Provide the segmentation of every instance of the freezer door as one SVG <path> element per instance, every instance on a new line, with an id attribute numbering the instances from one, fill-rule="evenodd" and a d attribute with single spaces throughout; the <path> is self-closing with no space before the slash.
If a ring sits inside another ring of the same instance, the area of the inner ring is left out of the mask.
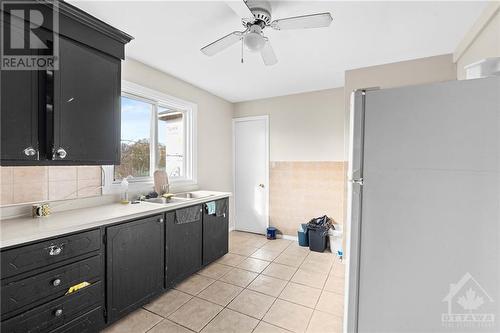
<path id="1" fill-rule="evenodd" d="M 365 103 L 362 210 L 361 243 L 359 258 L 358 332 L 453 332 L 464 331 L 499 332 L 500 310 L 500 248 L 500 77 L 483 79 L 448 82 L 367 92 Z M 461 322 L 456 319 L 469 314 L 479 315 L 472 322 Z"/>
<path id="2" fill-rule="evenodd" d="M 363 151 L 364 129 L 364 107 L 366 90 L 357 90 L 351 94 L 350 117 L 350 134 L 349 143 L 347 195 L 347 227 L 350 237 L 347 238 L 346 246 L 348 250 L 346 254 L 346 268 L 349 272 L 345 298 L 346 302 L 344 318 L 344 327 L 347 332 L 356 332 L 357 328 L 358 298 L 359 264 L 359 256 L 361 217 L 362 187 L 363 169 Z"/>

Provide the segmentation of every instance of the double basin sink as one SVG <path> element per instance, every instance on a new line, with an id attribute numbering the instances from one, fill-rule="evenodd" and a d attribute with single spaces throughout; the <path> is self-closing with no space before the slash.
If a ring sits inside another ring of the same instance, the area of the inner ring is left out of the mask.
<path id="1" fill-rule="evenodd" d="M 186 202 L 192 200 L 204 198 L 209 197 L 215 195 L 211 193 L 204 191 L 196 191 L 194 192 L 186 192 L 182 193 L 174 194 L 174 196 L 167 199 L 162 197 L 147 199 L 145 200 L 146 202 L 164 204 L 173 203 Z"/>

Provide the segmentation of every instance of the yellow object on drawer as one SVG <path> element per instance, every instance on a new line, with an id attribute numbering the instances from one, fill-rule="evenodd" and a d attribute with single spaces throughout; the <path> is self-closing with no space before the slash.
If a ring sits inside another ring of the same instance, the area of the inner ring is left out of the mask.
<path id="1" fill-rule="evenodd" d="M 78 290 L 90 285 L 91 284 L 87 282 L 83 282 L 81 283 L 80 283 L 70 287 L 66 293 L 67 294 L 65 295 L 70 294 Z"/>

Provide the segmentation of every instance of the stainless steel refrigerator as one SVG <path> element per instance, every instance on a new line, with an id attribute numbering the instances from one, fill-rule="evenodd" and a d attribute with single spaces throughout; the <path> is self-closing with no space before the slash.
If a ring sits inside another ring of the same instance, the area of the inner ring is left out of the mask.
<path id="1" fill-rule="evenodd" d="M 348 179 L 348 279 L 344 328 L 348 332 L 500 332 L 500 77 L 448 82 L 389 89 L 360 90 L 353 93 L 351 100 L 351 135 Z"/>

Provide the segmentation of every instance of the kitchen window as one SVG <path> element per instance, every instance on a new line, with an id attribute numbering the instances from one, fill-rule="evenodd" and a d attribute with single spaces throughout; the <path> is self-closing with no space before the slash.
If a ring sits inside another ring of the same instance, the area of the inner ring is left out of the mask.
<path id="1" fill-rule="evenodd" d="M 149 188 L 153 181 L 153 174 L 155 170 L 166 170 L 171 185 L 196 185 L 196 116 L 197 108 L 196 104 L 178 99 L 133 83 L 122 81 L 121 110 L 121 165 L 105 167 L 105 178 L 113 181 L 105 181 L 105 188 L 119 184 L 124 177 L 134 186 L 147 185 Z"/>

